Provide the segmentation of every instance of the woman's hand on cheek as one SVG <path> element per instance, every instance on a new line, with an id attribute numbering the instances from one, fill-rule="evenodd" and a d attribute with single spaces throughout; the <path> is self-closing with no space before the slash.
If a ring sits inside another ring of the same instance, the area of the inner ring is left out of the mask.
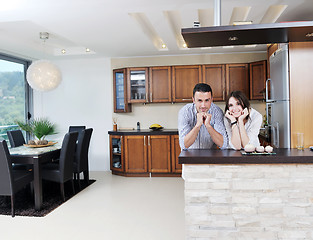
<path id="1" fill-rule="evenodd" d="M 236 121 L 236 119 L 228 109 L 225 114 L 226 118 L 227 118 L 232 122 Z"/>

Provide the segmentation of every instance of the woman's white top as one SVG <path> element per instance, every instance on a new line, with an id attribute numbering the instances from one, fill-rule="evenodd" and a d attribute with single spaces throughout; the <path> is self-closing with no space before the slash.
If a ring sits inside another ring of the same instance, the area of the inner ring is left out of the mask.
<path id="1" fill-rule="evenodd" d="M 252 108 L 251 109 L 250 114 L 248 120 L 245 125 L 245 129 L 249 138 L 249 144 L 251 144 L 255 146 L 255 147 L 260 146 L 259 138 L 258 137 L 261 126 L 263 121 L 262 116 L 259 112 Z M 232 134 L 232 127 L 230 121 L 227 117 L 224 117 L 224 123 L 228 136 L 229 141 L 228 146 L 228 148 L 236 149 L 235 148 L 231 142 Z"/>

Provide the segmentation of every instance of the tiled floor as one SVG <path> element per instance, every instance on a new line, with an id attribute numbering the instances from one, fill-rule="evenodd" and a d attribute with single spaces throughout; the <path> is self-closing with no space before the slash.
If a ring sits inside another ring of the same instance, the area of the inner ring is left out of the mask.
<path id="1" fill-rule="evenodd" d="M 45 217 L 24 217 L 16 216 L 14 219 L 9 216 L 0 216 L 0 239 L 7 240 L 24 239 L 39 240 L 57 240 L 70 239 L 79 240 L 83 239 L 90 240 L 184 240 L 184 183 L 182 178 L 129 178 L 111 175 L 111 172 L 91 172 L 91 178 L 98 180 L 89 187 L 56 209 Z"/>

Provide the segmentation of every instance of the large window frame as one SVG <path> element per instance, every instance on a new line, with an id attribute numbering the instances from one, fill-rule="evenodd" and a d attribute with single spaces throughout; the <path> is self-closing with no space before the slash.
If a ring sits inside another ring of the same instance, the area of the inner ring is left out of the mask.
<path id="1" fill-rule="evenodd" d="M 33 91 L 31 87 L 29 85 L 26 79 L 26 74 L 27 70 L 31 63 L 31 61 L 29 60 L 13 56 L 2 53 L 0 53 L 0 60 L 3 60 L 16 63 L 21 64 L 24 66 L 24 76 L 25 96 L 25 104 L 24 108 L 25 112 L 25 121 L 28 122 L 33 115 L 34 110 L 33 105 Z M 26 136 L 26 140 L 30 139 L 29 138 L 29 134 L 27 132 Z"/>

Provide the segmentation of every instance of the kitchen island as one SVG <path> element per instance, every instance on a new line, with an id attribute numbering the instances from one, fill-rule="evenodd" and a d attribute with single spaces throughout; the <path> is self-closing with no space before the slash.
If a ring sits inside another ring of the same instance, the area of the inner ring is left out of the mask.
<path id="1" fill-rule="evenodd" d="M 242 155 L 240 151 L 228 150 L 194 150 L 182 151 L 179 157 L 179 163 L 184 164 L 183 171 L 183 177 L 185 181 L 185 203 L 186 239 L 194 240 L 213 239 L 294 239 L 313 239 L 313 152 L 308 149 L 301 151 L 294 149 L 274 149 L 275 155 Z"/>

